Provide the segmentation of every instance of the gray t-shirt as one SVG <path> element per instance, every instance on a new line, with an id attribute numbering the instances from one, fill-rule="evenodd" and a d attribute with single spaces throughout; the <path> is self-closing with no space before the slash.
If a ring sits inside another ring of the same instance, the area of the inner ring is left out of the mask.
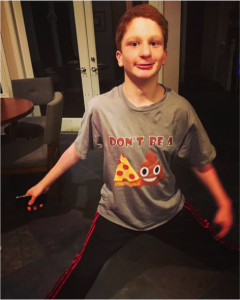
<path id="1" fill-rule="evenodd" d="M 89 150 L 104 146 L 104 157 L 103 176 L 104 184 L 101 190 L 101 197 L 98 207 L 99 214 L 111 221 L 122 226 L 135 230 L 148 230 L 163 224 L 175 216 L 184 207 L 184 197 L 176 184 L 175 177 L 170 168 L 170 163 L 178 156 L 189 166 L 203 166 L 211 162 L 214 158 L 216 153 L 195 111 L 188 101 L 170 89 L 166 88 L 164 98 L 158 102 L 147 106 L 136 107 L 124 96 L 122 84 L 105 93 L 90 100 L 82 121 L 82 125 L 75 143 L 80 158 L 85 159 Z"/>

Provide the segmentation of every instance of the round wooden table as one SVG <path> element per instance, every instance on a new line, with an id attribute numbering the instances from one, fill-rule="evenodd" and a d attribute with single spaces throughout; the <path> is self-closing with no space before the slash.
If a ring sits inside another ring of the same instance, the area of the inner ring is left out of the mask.
<path id="1" fill-rule="evenodd" d="M 1 125 L 5 125 L 6 124 L 11 123 L 10 136 L 10 140 L 14 140 L 15 139 L 15 135 L 17 124 L 17 120 L 18 120 L 26 116 L 33 111 L 34 107 L 33 103 L 30 101 L 25 99 L 13 98 L 1 98 Z"/>

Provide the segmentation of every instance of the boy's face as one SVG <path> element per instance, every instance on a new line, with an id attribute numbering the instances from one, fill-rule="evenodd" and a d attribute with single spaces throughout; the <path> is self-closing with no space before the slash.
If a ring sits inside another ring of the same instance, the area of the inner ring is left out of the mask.
<path id="1" fill-rule="evenodd" d="M 166 61 L 167 54 L 167 50 L 164 50 L 164 40 L 161 28 L 156 22 L 150 19 L 142 18 L 134 18 L 130 23 L 127 28 L 127 30 L 123 37 L 121 45 L 121 52 L 117 50 L 116 56 L 120 67 L 124 66 L 125 76 L 133 80 L 137 78 L 140 79 L 158 78 L 158 73 L 162 65 L 165 65 Z"/>

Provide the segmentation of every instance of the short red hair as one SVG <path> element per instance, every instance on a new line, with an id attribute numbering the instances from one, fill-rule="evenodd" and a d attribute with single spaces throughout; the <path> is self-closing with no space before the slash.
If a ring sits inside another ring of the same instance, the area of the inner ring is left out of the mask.
<path id="1" fill-rule="evenodd" d="M 130 23 L 133 19 L 141 17 L 150 19 L 156 22 L 161 28 L 164 39 L 164 49 L 168 48 L 167 47 L 168 37 L 168 22 L 164 17 L 156 8 L 151 5 L 147 4 L 141 4 L 143 5 L 138 5 L 126 11 L 119 21 L 118 26 L 116 32 L 116 42 L 117 50 L 121 51 L 121 44 L 123 37 L 127 30 L 127 28 Z"/>

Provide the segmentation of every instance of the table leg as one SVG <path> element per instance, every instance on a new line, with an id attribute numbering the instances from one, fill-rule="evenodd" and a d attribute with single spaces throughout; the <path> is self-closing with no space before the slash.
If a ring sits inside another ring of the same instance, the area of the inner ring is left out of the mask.
<path id="1" fill-rule="evenodd" d="M 11 123 L 10 132 L 10 141 L 14 141 L 15 140 L 15 136 L 17 127 L 17 121 Z"/>

